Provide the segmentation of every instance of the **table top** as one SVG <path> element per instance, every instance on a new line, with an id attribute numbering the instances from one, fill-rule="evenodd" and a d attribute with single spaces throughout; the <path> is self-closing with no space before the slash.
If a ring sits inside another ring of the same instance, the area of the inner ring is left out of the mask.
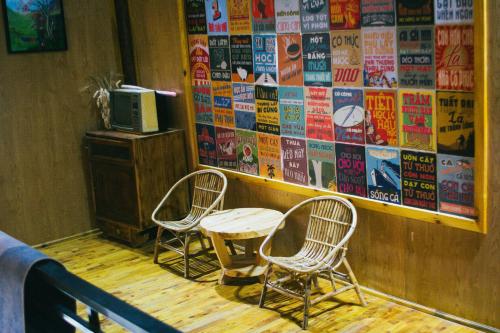
<path id="1" fill-rule="evenodd" d="M 260 208 L 237 208 L 214 213 L 204 218 L 200 224 L 200 229 L 208 236 L 215 234 L 225 239 L 249 239 L 267 236 L 283 218 L 283 213 L 275 210 Z"/>

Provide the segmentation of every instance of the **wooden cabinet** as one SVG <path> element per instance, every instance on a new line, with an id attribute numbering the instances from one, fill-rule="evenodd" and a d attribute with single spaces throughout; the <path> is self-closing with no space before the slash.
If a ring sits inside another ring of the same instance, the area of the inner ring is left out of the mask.
<path id="1" fill-rule="evenodd" d="M 140 135 L 114 131 L 97 131 L 87 132 L 86 139 L 89 157 L 93 201 L 97 223 L 106 235 L 137 245 L 148 239 L 149 231 L 153 226 L 151 218 L 152 212 L 161 199 L 177 180 L 183 177 L 187 172 L 185 153 L 184 134 L 183 130 L 171 130 L 164 132 L 145 135 Z M 188 209 L 188 187 L 177 190 L 172 201 L 166 208 L 162 215 L 177 218 L 185 214 Z"/>

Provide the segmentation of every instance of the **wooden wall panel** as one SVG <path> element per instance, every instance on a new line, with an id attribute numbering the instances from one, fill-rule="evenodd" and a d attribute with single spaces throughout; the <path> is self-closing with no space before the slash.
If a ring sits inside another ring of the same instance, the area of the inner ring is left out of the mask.
<path id="1" fill-rule="evenodd" d="M 91 229 L 91 219 L 86 174 L 82 150 L 82 137 L 87 129 L 95 129 L 98 117 L 89 104 L 89 98 L 79 92 L 89 75 L 111 71 L 120 72 L 120 63 L 115 33 L 114 8 L 112 0 L 91 0 L 87 1 L 67 0 L 64 3 L 68 51 L 24 54 L 7 54 L 5 38 L 3 16 L 0 17 L 0 209 L 0 229 L 22 240 L 31 244 L 57 239 Z"/>

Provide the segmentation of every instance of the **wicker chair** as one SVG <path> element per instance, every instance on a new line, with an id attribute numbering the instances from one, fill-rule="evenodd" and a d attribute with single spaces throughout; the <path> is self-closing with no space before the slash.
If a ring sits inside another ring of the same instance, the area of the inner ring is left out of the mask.
<path id="1" fill-rule="evenodd" d="M 300 203 L 286 213 L 280 225 L 284 223 L 287 217 L 296 210 L 305 206 L 312 206 L 309 216 L 305 240 L 303 246 L 295 255 L 288 257 L 269 256 L 269 245 L 274 235 L 281 226 L 277 226 L 269 236 L 263 242 L 260 249 L 260 255 L 268 261 L 268 265 L 260 300 L 259 306 L 263 307 L 268 287 L 280 293 L 304 301 L 304 314 L 302 328 L 306 330 L 308 323 L 309 307 L 325 299 L 354 288 L 362 305 L 366 307 L 366 302 L 355 277 L 346 259 L 347 243 L 356 228 L 357 214 L 353 205 L 347 200 L 334 196 L 323 196 L 310 199 Z M 311 282 L 318 286 L 318 276 L 327 279 L 331 282 L 332 291 L 311 300 Z M 284 275 L 270 279 L 274 264 L 279 267 Z M 342 263 L 345 267 L 348 275 L 335 271 Z M 343 282 L 343 287 L 337 288 L 335 280 Z M 290 287 L 293 283 L 298 284 L 299 288 L 291 289 Z"/>
<path id="2" fill-rule="evenodd" d="M 161 201 L 152 214 L 152 219 L 158 226 L 158 230 L 154 250 L 154 263 L 158 264 L 159 249 L 160 247 L 177 252 L 184 257 L 184 276 L 189 279 L 189 246 L 193 236 L 197 236 L 201 244 L 203 250 L 207 249 L 203 241 L 203 237 L 198 229 L 198 225 L 202 219 L 214 211 L 222 210 L 227 186 L 227 180 L 224 174 L 215 170 L 200 170 L 192 173 L 182 178 L 172 187 Z M 194 187 L 192 201 L 190 210 L 187 216 L 181 220 L 175 221 L 162 221 L 157 218 L 158 213 L 178 187 L 186 183 L 194 177 Z M 162 235 L 166 229 L 173 234 L 174 238 L 167 240 L 163 240 Z M 182 247 L 177 247 L 171 244 L 179 241 Z"/>

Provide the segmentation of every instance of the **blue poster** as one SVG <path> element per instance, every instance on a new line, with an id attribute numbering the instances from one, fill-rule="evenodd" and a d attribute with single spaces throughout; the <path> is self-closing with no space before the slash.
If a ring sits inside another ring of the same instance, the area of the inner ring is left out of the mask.
<path id="1" fill-rule="evenodd" d="M 395 204 L 401 204 L 401 183 L 400 160 L 400 156 L 399 149 L 386 147 L 367 146 L 366 151 L 366 168 L 368 191 L 368 198 Z"/>
<path id="2" fill-rule="evenodd" d="M 303 55 L 303 61 L 304 83 L 305 86 L 319 86 L 332 87 L 331 59 L 330 40 L 329 33 L 315 33 L 313 34 L 306 34 L 302 35 Z"/>
<path id="3" fill-rule="evenodd" d="M 277 56 L 276 39 L 276 35 L 253 35 L 254 67 L 255 83 L 262 85 L 277 85 L 277 64 L 276 60 Z"/>
<path id="4" fill-rule="evenodd" d="M 207 31 L 208 35 L 226 35 L 229 33 L 228 26 L 228 20 L 226 0 L 205 0 L 206 17 L 207 25 Z"/>
<path id="5" fill-rule="evenodd" d="M 280 116 L 280 121 L 281 135 L 285 136 L 305 138 L 305 125 L 304 102 L 304 92 L 302 87 L 279 87 L 278 93 Z"/>
<path id="6" fill-rule="evenodd" d="M 475 217 L 476 213 L 474 206 L 474 158 L 450 155 L 442 154 L 438 154 L 437 172 L 439 200 L 439 211 L 441 212 L 470 217 Z"/>
<path id="7" fill-rule="evenodd" d="M 199 163 L 202 164 L 212 166 L 217 166 L 216 140 L 215 139 L 215 130 L 214 126 L 204 124 L 200 124 L 196 123 L 196 130 L 198 146 Z"/>
<path id="8" fill-rule="evenodd" d="M 256 130 L 255 98 L 255 87 L 251 84 L 233 83 L 233 104 L 235 115 L 236 124 L 236 128 L 246 129 L 254 131 Z"/>

